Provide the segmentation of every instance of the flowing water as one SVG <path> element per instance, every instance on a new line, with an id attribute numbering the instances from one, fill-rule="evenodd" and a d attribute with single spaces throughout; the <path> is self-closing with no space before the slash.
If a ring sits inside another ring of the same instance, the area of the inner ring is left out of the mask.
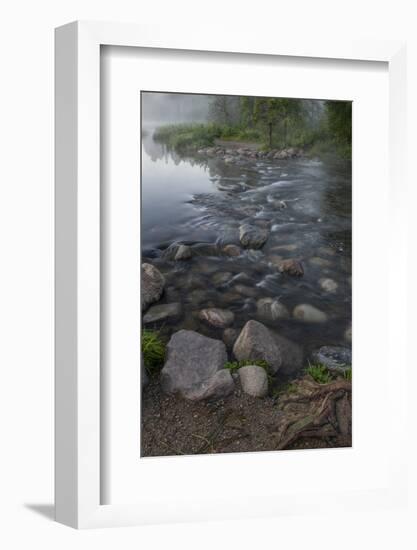
<path id="1" fill-rule="evenodd" d="M 183 157 L 153 140 L 151 130 L 142 139 L 142 261 L 153 263 L 166 277 L 166 291 L 160 303 L 180 302 L 184 308 L 181 319 L 164 323 L 162 329 L 168 335 L 181 328 L 193 329 L 221 339 L 222 330 L 210 328 L 197 318 L 198 311 L 206 307 L 219 307 L 235 312 L 234 328 L 241 328 L 248 319 L 259 319 L 271 328 L 304 346 L 307 352 L 320 345 L 345 344 L 344 333 L 351 323 L 351 162 L 337 160 L 323 160 L 303 158 L 284 160 L 240 158 L 237 162 L 228 163 L 221 157 L 194 156 Z M 328 320 L 323 323 L 308 323 L 292 318 L 269 321 L 257 317 L 257 300 L 268 297 L 277 298 L 292 312 L 297 304 L 311 304 L 327 314 Z M 239 227 L 244 221 L 270 229 L 269 238 L 261 250 L 245 250 L 239 257 L 228 257 L 218 253 L 219 248 L 227 244 L 239 244 Z M 175 241 L 191 245 L 198 254 L 185 261 L 165 261 L 162 252 Z M 304 276 L 296 278 L 278 272 L 277 263 L 286 258 L 300 259 L 304 267 Z M 338 285 L 334 292 L 324 291 L 319 281 L 324 279 L 331 279 Z"/>

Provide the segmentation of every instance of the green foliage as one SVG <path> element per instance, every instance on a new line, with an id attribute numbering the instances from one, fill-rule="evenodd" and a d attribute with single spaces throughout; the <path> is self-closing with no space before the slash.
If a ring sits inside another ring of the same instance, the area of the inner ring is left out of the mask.
<path id="1" fill-rule="evenodd" d="M 321 364 L 309 364 L 305 372 L 311 376 L 317 383 L 322 384 L 326 384 L 328 383 L 333 379 L 328 369 L 325 365 Z"/>
<path id="2" fill-rule="evenodd" d="M 348 101 L 326 101 L 327 124 L 330 136 L 332 139 L 339 143 L 350 144 L 352 137 L 352 103 Z"/>
<path id="3" fill-rule="evenodd" d="M 225 96 L 213 96 L 210 106 L 209 122 L 196 124 L 173 124 L 160 127 L 154 132 L 154 139 L 164 143 L 170 148 L 182 152 L 212 146 L 216 139 L 258 143 L 263 150 L 278 149 L 290 147 L 301 147 L 312 156 L 334 154 L 347 159 L 351 159 L 352 137 L 352 103 L 345 101 L 329 101 L 321 102 L 288 98 L 264 98 Z"/>
<path id="4" fill-rule="evenodd" d="M 157 141 L 163 142 L 169 147 L 181 151 L 191 148 L 196 148 L 213 145 L 214 139 L 221 136 L 221 127 L 216 124 L 174 124 L 160 127 L 156 130 L 153 137 Z"/>
<path id="5" fill-rule="evenodd" d="M 241 368 L 241 367 L 251 365 L 255 365 L 259 366 L 263 368 L 268 372 L 269 370 L 269 366 L 267 362 L 263 360 L 259 360 L 255 359 L 252 360 L 248 359 L 249 360 L 245 360 L 230 362 L 226 362 L 224 366 L 224 368 L 228 369 L 232 372 L 234 372 Z"/>
<path id="6" fill-rule="evenodd" d="M 253 112 L 253 117 L 256 124 L 263 128 L 264 134 L 264 140 L 271 149 L 274 144 L 274 137 L 279 131 L 280 145 L 284 146 L 288 146 L 288 136 L 290 127 L 300 122 L 302 114 L 302 104 L 300 100 L 287 98 L 256 98 L 254 103 Z"/>
<path id="7" fill-rule="evenodd" d="M 142 339 L 141 341 L 144 365 L 148 373 L 151 375 L 161 369 L 164 363 L 166 347 L 158 331 L 144 329 L 142 332 Z"/>

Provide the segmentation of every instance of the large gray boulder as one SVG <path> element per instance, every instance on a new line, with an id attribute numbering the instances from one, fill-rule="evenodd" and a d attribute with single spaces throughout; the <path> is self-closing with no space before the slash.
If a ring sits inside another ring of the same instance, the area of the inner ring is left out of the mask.
<path id="1" fill-rule="evenodd" d="M 165 284 L 165 280 L 163 276 L 156 267 L 147 263 L 143 263 L 141 273 L 141 302 L 142 310 L 146 310 L 149 306 L 151 304 L 159 300 L 163 292 Z"/>
<path id="2" fill-rule="evenodd" d="M 298 373 L 301 369 L 303 365 L 304 353 L 302 347 L 283 336 L 279 334 L 274 333 L 274 336 L 281 352 L 282 362 L 280 373 L 287 375 L 292 375 Z"/>
<path id="3" fill-rule="evenodd" d="M 263 360 L 267 362 L 274 374 L 280 371 L 288 374 L 297 372 L 302 366 L 303 358 L 303 352 L 301 347 L 282 336 L 273 332 L 260 322 L 251 320 L 246 323 L 234 345 L 233 350 L 235 357 L 239 360 Z"/>
<path id="4" fill-rule="evenodd" d="M 242 389 L 245 393 L 254 397 L 265 397 L 268 392 L 268 378 L 265 369 L 256 365 L 249 365 L 240 368 L 238 371 Z"/>
<path id="5" fill-rule="evenodd" d="M 234 390 L 234 384 L 230 372 L 223 368 L 227 358 L 226 347 L 222 341 L 209 338 L 193 331 L 185 330 L 180 330 L 172 336 L 167 346 L 166 361 L 161 373 L 161 384 L 164 391 L 173 394 L 178 394 L 187 399 L 193 400 L 214 399 L 227 396 Z"/>
<path id="6" fill-rule="evenodd" d="M 257 226 L 249 224 L 242 224 L 239 229 L 239 238 L 242 245 L 247 248 L 257 249 L 262 247 L 268 239 L 269 233 L 268 229 L 261 228 Z"/>
<path id="7" fill-rule="evenodd" d="M 224 398 L 233 393 L 235 387 L 231 372 L 227 369 L 221 369 L 216 374 L 206 381 L 202 383 L 200 387 L 194 390 L 190 390 L 187 396 L 188 399 L 193 401 L 210 400 L 215 400 Z"/>

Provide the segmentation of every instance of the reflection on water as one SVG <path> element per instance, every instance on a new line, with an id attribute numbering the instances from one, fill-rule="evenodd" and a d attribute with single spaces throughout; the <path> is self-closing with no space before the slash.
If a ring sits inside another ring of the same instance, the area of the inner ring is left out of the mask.
<path id="1" fill-rule="evenodd" d="M 278 298 L 291 311 L 297 304 L 308 303 L 325 312 L 329 320 L 325 323 L 314 325 L 290 319 L 267 323 L 270 327 L 310 348 L 323 344 L 343 344 L 344 332 L 351 321 L 351 163 L 346 161 L 323 161 L 306 159 L 276 160 L 242 158 L 236 163 L 228 164 L 221 158 L 184 158 L 153 141 L 149 130 L 142 139 L 142 254 L 144 262 L 148 257 L 164 274 L 167 281 L 166 292 L 162 302 L 180 301 L 184 307 L 183 318 L 171 325 L 165 324 L 163 329 L 169 333 L 184 327 L 221 337 L 198 321 L 196 314 L 201 308 L 215 306 L 229 309 L 235 313 L 235 325 L 238 329 L 248 320 L 256 317 L 256 300 L 265 297 Z M 203 255 L 181 262 L 169 262 L 161 259 L 161 251 L 173 242 L 198 243 L 239 244 L 238 227 L 248 221 L 269 228 L 271 232 L 267 242 L 261 251 L 248 250 L 238 257 Z M 303 278 L 292 278 L 278 273 L 276 265 L 280 258 L 297 258 L 303 262 L 305 273 Z M 318 281 L 328 278 L 338 283 L 334 292 L 324 291 Z"/>

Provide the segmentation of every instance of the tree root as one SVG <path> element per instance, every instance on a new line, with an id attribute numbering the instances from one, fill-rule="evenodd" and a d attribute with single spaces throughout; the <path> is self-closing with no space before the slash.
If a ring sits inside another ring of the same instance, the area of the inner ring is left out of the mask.
<path id="1" fill-rule="evenodd" d="M 301 438 L 317 438 L 326 440 L 331 437 L 335 442 L 335 446 L 350 446 L 352 429 L 351 415 L 352 391 L 351 382 L 341 379 L 323 385 L 316 383 L 311 377 L 307 376 L 293 384 L 292 393 L 283 395 L 278 402 L 278 406 L 282 411 L 282 418 L 274 435 L 276 439 L 276 449 L 286 449 Z"/>

